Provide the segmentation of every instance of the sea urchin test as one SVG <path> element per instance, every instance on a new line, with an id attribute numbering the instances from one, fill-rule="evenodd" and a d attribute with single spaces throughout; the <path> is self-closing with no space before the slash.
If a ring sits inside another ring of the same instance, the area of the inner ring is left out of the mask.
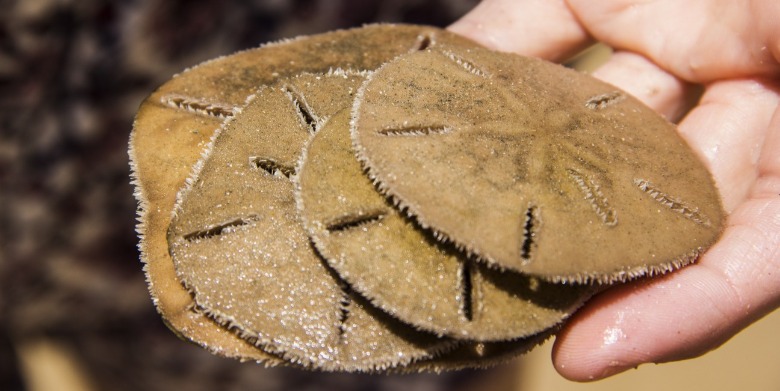
<path id="1" fill-rule="evenodd" d="M 251 339 L 265 350 L 302 365 L 332 370 L 382 369 L 431 357 L 446 349 L 451 342 L 429 337 L 376 311 L 373 315 L 370 306 L 362 305 L 325 267 L 309 244 L 309 240 L 298 220 L 293 197 L 293 184 L 289 178 L 302 148 L 313 129 L 287 95 L 289 90 L 305 91 L 301 83 L 290 83 L 262 88 L 234 119 L 225 123 L 197 174 L 183 192 L 169 231 L 170 252 L 180 279 L 193 294 L 196 304 L 217 321 Z M 327 106 L 342 100 L 347 107 L 350 87 L 356 80 L 338 75 L 322 75 L 313 79 L 337 81 Z M 328 109 L 315 106 L 308 118 L 317 118 L 328 114 Z M 308 83 L 312 88 L 328 86 L 324 83 Z"/>
<path id="2" fill-rule="evenodd" d="M 364 85 L 354 105 L 352 135 L 358 156 L 379 188 L 422 225 L 464 250 L 498 267 L 542 277 L 547 280 L 574 282 L 590 281 L 607 282 L 668 271 L 691 262 L 718 238 L 725 220 L 713 178 L 671 124 L 632 97 L 610 85 L 558 65 L 535 59 L 478 48 L 447 48 L 439 47 L 398 58 L 377 70 Z"/>

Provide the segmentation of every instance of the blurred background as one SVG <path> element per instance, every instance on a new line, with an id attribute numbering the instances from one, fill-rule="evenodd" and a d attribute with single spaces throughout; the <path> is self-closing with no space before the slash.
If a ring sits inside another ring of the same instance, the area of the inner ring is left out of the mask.
<path id="1" fill-rule="evenodd" d="M 494 390 L 645 389 L 663 387 L 668 390 L 699 388 L 713 390 L 780 390 L 780 337 L 780 316 L 773 314 L 715 352 L 695 361 L 637 370 L 608 381 L 587 385 L 570 384 L 555 374 L 549 361 L 549 344 L 522 359 L 489 371 L 466 371 L 441 375 L 370 376 L 308 373 L 286 368 L 267 369 L 217 357 L 176 338 L 163 324 L 149 299 L 136 246 L 136 204 L 129 181 L 127 144 L 134 113 L 146 95 L 181 70 L 205 60 L 278 39 L 377 22 L 403 22 L 445 26 L 475 6 L 478 0 L 227 0 L 0 0 L 0 390 L 281 390 L 473 390 L 489 387 Z M 588 61 L 609 55 L 603 48 L 588 56 Z"/>

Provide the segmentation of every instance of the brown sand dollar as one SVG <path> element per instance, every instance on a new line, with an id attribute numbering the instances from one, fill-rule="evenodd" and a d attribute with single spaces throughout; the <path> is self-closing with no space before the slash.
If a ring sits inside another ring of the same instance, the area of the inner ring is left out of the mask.
<path id="1" fill-rule="evenodd" d="M 337 73 L 328 75 L 299 77 L 293 82 L 262 88 L 235 117 L 224 125 L 182 194 L 169 230 L 169 242 L 173 261 L 180 279 L 193 294 L 195 302 L 208 314 L 268 351 L 305 366 L 329 370 L 366 371 L 388 368 L 431 357 L 453 346 L 453 342 L 418 332 L 360 301 L 329 271 L 310 245 L 309 239 L 299 222 L 293 195 L 294 166 L 305 143 L 318 128 L 319 119 L 327 117 L 337 108 L 347 107 L 360 79 Z M 307 90 L 326 89 L 330 98 L 315 105 Z"/>
<path id="2" fill-rule="evenodd" d="M 481 49 L 438 48 L 402 56 L 378 69 L 364 85 L 354 107 L 352 137 L 360 159 L 383 191 L 389 194 L 424 226 L 495 265 L 557 281 L 622 280 L 641 275 L 661 273 L 691 262 L 719 237 L 725 218 L 711 174 L 677 133 L 674 126 L 635 99 L 605 83 L 545 61 Z"/>
<path id="3" fill-rule="evenodd" d="M 309 144 L 298 168 L 296 197 L 301 217 L 318 250 L 343 279 L 378 306 L 405 322 L 425 330 L 455 338 L 479 341 L 511 340 L 537 334 L 558 324 L 582 304 L 589 295 L 591 288 L 545 282 L 522 274 L 492 270 L 483 264 L 478 264 L 453 247 L 442 244 L 389 204 L 387 199 L 376 191 L 369 178 L 365 176 L 351 146 L 349 130 L 349 110 L 344 110 L 334 116 L 318 131 Z"/>
<path id="4" fill-rule="evenodd" d="M 442 43 L 472 45 L 469 41 L 439 29 L 421 26 L 389 25 L 376 25 L 355 29 L 332 32 L 273 43 L 206 62 L 183 72 L 164 84 L 144 101 L 138 111 L 130 141 L 130 153 L 133 182 L 140 209 L 139 224 L 140 248 L 151 295 L 157 308 L 170 328 L 183 338 L 195 342 L 220 355 L 281 364 L 281 359 L 266 353 L 213 321 L 196 308 L 189 293 L 178 280 L 169 254 L 166 236 L 176 196 L 212 136 L 226 118 L 232 117 L 258 87 L 304 72 L 323 73 L 339 68 L 357 71 L 372 70 L 397 55 Z"/>

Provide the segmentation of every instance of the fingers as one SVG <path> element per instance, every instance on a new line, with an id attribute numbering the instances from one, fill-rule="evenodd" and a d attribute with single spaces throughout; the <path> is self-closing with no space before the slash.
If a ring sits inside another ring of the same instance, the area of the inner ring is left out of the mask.
<path id="1" fill-rule="evenodd" d="M 700 104 L 680 123 L 678 129 L 682 135 L 707 163 L 720 189 L 725 209 L 731 211 L 748 197 L 756 183 L 760 172 L 758 165 L 763 152 L 765 143 L 771 129 L 770 122 L 780 100 L 779 92 L 768 84 L 753 80 L 735 80 L 722 82 L 709 86 L 702 97 Z"/>
<path id="2" fill-rule="evenodd" d="M 711 85 L 707 89 L 700 104 L 678 126 L 681 133 L 709 164 L 723 195 L 726 209 L 732 212 L 722 238 L 694 265 L 662 277 L 640 281 L 606 291 L 590 302 L 572 318 L 556 341 L 553 357 L 557 369 L 566 378 L 583 381 L 603 378 L 647 362 L 663 362 L 694 357 L 717 347 L 747 325 L 780 305 L 780 224 L 780 126 L 778 89 L 769 83 L 752 80 L 735 80 Z"/>
<path id="3" fill-rule="evenodd" d="M 618 0 L 606 2 L 595 2 L 587 0 L 566 0 L 571 10 L 593 37 L 617 49 L 640 53 L 670 72 L 690 82 L 705 83 L 718 79 L 747 77 L 751 75 L 768 75 L 780 70 L 780 27 L 776 22 L 780 9 L 780 3 L 774 0 L 748 2 L 696 0 L 682 2 L 677 1 Z"/>
<path id="4" fill-rule="evenodd" d="M 695 357 L 720 345 L 741 329 L 780 305 L 780 234 L 780 197 L 748 201 L 732 215 L 729 228 L 722 239 L 697 264 L 660 278 L 646 280 L 613 289 L 595 298 L 571 320 L 556 340 L 552 355 L 556 368 L 563 376 L 572 380 L 586 381 L 604 378 L 648 362 L 658 363 Z"/>
<path id="5" fill-rule="evenodd" d="M 642 55 L 676 76 L 693 83 L 706 83 L 723 78 L 742 78 L 754 75 L 769 75 L 780 71 L 780 26 L 775 21 L 780 12 L 780 3 L 775 1 L 729 2 L 698 0 L 685 2 L 669 1 L 619 0 L 607 2 L 595 2 L 584 0 L 485 0 L 449 28 L 494 49 L 561 61 L 585 48 L 595 38 L 619 50 L 634 52 Z"/>
<path id="6" fill-rule="evenodd" d="M 566 378 L 577 381 L 590 381 L 608 377 L 647 362 L 666 361 L 672 355 L 682 356 L 686 354 L 693 356 L 701 352 L 693 349 L 705 349 L 699 338 L 703 335 L 713 338 L 712 332 L 724 333 L 722 320 L 723 313 L 729 303 L 735 301 L 727 282 L 723 282 L 714 276 L 707 276 L 708 270 L 692 273 L 694 266 L 658 279 L 644 281 L 611 290 L 593 299 L 575 315 L 556 339 L 553 351 L 553 362 L 557 371 Z M 685 352 L 673 351 L 674 344 L 684 341 L 688 346 L 681 347 Z M 728 337 L 729 331 L 719 337 L 719 342 Z M 697 313 L 691 315 L 691 309 L 695 309 Z M 723 297 L 717 300 L 710 296 Z"/>
<path id="7" fill-rule="evenodd" d="M 607 62 L 591 75 L 618 87 L 634 96 L 673 122 L 679 120 L 692 105 L 691 97 L 696 95 L 696 89 L 679 79 L 666 72 L 644 57 L 640 55 L 628 52 L 615 52 Z"/>
<path id="8" fill-rule="evenodd" d="M 694 265 L 662 277 L 635 282 L 601 293 L 573 317 L 557 338 L 552 356 L 557 370 L 568 379 L 585 381 L 606 377 L 643 363 L 667 361 L 694 357 L 722 344 L 742 328 L 780 305 L 780 198 L 780 113 L 778 107 L 780 88 L 755 77 L 780 73 L 780 25 L 774 22 L 780 11 L 780 3 L 773 1 L 725 2 L 694 0 L 689 2 L 622 0 L 595 2 L 583 0 L 549 1 L 517 0 L 486 0 L 450 28 L 496 49 L 560 61 L 586 46 L 591 36 L 617 49 L 616 55 L 593 75 L 626 90 L 674 121 L 689 109 L 693 89 L 687 82 L 707 84 L 699 105 L 680 122 L 679 131 L 710 168 L 722 194 L 726 210 L 730 212 L 729 225 L 720 240 Z"/>
<path id="9" fill-rule="evenodd" d="M 780 119 L 780 107 L 779 105 L 774 114 L 772 121 L 769 126 L 769 133 L 766 138 L 765 144 L 759 162 L 759 179 L 753 190 L 753 196 L 757 198 L 780 196 L 780 152 Z"/>
<path id="10" fill-rule="evenodd" d="M 544 58 L 553 61 L 561 61 L 584 49 L 591 43 L 589 36 L 581 27 L 562 0 L 483 0 L 469 13 L 449 27 L 450 30 L 470 38 L 486 46 L 497 50 Z"/>

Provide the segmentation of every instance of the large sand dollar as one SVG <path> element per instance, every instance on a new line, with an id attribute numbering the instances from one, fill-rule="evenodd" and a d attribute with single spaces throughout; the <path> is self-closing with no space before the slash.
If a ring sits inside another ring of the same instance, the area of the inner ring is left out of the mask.
<path id="1" fill-rule="evenodd" d="M 179 278 L 193 294 L 195 302 L 208 314 L 268 351 L 300 364 L 328 370 L 370 370 L 387 368 L 434 356 L 452 346 L 452 342 L 421 333 L 383 314 L 353 295 L 327 268 L 309 244 L 309 239 L 299 222 L 294 202 L 292 177 L 295 164 L 305 143 L 316 129 L 317 118 L 329 116 L 334 109 L 347 106 L 359 80 L 337 74 L 316 76 L 310 82 L 288 83 L 262 88 L 236 116 L 225 124 L 189 184 L 182 193 L 169 232 L 169 245 Z M 330 99 L 313 106 L 314 99 L 306 99 L 308 89 L 327 89 Z M 301 114 L 303 101 L 310 109 Z"/>
<path id="2" fill-rule="evenodd" d="M 358 154 L 378 185 L 422 224 L 494 265 L 556 281 L 617 280 L 667 271 L 691 262 L 715 241 L 722 230 L 724 215 L 711 175 L 678 134 L 674 126 L 635 99 L 609 85 L 560 66 L 535 59 L 478 49 L 438 48 L 403 56 L 378 69 L 364 86 L 354 106 L 352 136 Z"/>

